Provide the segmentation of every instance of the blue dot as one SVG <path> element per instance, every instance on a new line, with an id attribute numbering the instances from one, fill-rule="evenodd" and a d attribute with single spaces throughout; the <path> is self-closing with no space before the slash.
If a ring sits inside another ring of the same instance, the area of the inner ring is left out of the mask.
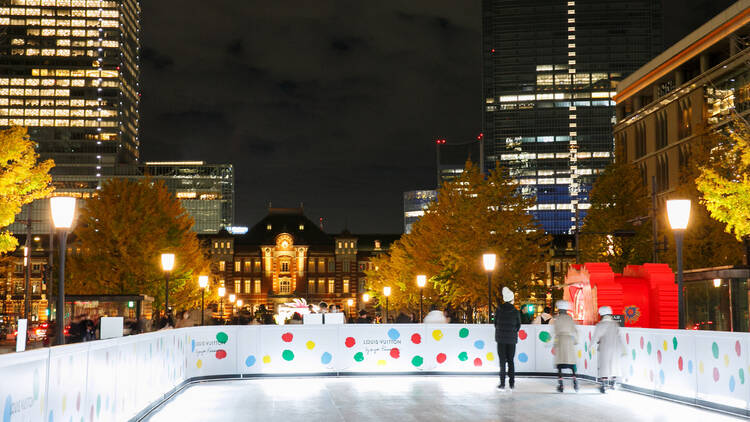
<path id="1" fill-rule="evenodd" d="M 400 335 L 399 331 L 394 328 L 391 328 L 387 333 L 390 339 L 393 340 L 397 340 L 400 336 Z"/>
<path id="2" fill-rule="evenodd" d="M 49 422 L 53 422 L 54 420 L 54 416 L 53 411 L 50 411 L 49 413 L 48 420 Z"/>
<path id="3" fill-rule="evenodd" d="M 332 359 L 332 355 L 330 353 L 326 352 L 324 352 L 321 357 L 321 363 L 325 365 L 329 364 L 330 363 Z"/>
<path id="4" fill-rule="evenodd" d="M 730 375 L 729 386 L 730 392 L 734 392 L 736 384 L 735 385 L 735 380 L 733 374 L 731 377 Z"/>
<path id="5" fill-rule="evenodd" d="M 630 375 L 632 376 L 634 374 L 634 370 L 633 365 L 630 365 Z"/>
<path id="6" fill-rule="evenodd" d="M 250 355 L 246 358 L 245 365 L 246 363 L 246 367 L 250 367 L 254 365 L 256 363 L 256 359 L 254 355 Z"/>
<path id="7" fill-rule="evenodd" d="M 3 422 L 9 422 L 11 421 L 12 411 L 12 399 L 10 395 L 9 394 L 6 398 L 4 405 L 3 418 Z"/>
<path id="8" fill-rule="evenodd" d="M 522 363 L 526 363 L 528 361 L 528 357 L 526 353 L 520 353 L 518 356 L 518 360 Z"/>
<path id="9" fill-rule="evenodd" d="M 665 380 L 665 375 L 663 370 L 660 370 L 659 373 L 659 377 L 661 384 L 664 384 Z"/>
<path id="10" fill-rule="evenodd" d="M 475 341 L 474 345 L 477 349 L 481 349 L 480 350 L 484 348 L 485 344 L 483 340 L 477 340 L 478 341 Z"/>
<path id="11" fill-rule="evenodd" d="M 195 351 L 195 347 L 196 343 L 194 339 L 191 342 L 191 352 L 194 352 Z"/>
<path id="12" fill-rule="evenodd" d="M 693 365 L 692 360 L 689 360 L 688 363 L 688 371 L 691 375 L 693 371 Z"/>

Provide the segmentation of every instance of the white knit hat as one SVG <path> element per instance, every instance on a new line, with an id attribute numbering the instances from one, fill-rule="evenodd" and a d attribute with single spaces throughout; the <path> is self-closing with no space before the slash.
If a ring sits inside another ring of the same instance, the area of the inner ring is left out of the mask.
<path id="1" fill-rule="evenodd" d="M 556 305 L 559 310 L 569 310 L 571 307 L 571 305 L 569 301 L 564 300 L 560 300 L 556 302 Z"/>
<path id="2" fill-rule="evenodd" d="M 609 306 L 601 306 L 598 311 L 600 316 L 611 315 L 612 315 L 612 308 Z"/>
<path id="3" fill-rule="evenodd" d="M 511 290 L 506 287 L 503 287 L 502 292 L 503 301 L 512 303 L 514 300 L 514 294 Z"/>

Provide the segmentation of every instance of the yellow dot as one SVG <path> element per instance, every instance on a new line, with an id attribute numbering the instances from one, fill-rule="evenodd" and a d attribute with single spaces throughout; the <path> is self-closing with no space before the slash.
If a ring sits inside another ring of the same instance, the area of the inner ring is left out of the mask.
<path id="1" fill-rule="evenodd" d="M 380 366 L 384 366 L 386 365 L 386 361 L 384 360 L 378 360 L 377 365 Z"/>
<path id="2" fill-rule="evenodd" d="M 580 350 L 578 350 L 577 354 L 578 358 L 581 358 L 582 356 L 582 351 Z"/>
<path id="3" fill-rule="evenodd" d="M 726 367 L 728 367 L 730 362 L 730 360 L 728 354 L 725 354 L 724 357 L 724 363 Z"/>
<path id="4" fill-rule="evenodd" d="M 489 361 L 494 361 L 495 357 L 494 359 L 494 354 L 492 352 L 488 352 L 490 353 L 487 353 L 486 358 Z"/>
<path id="5" fill-rule="evenodd" d="M 312 341 L 308 341 L 306 344 L 307 349 L 311 350 L 315 347 L 315 343 Z"/>
<path id="6" fill-rule="evenodd" d="M 271 357 L 269 355 L 265 355 L 263 358 L 263 363 L 266 364 L 270 363 L 271 361 Z"/>
<path id="7" fill-rule="evenodd" d="M 62 399 L 62 411 L 64 414 L 66 410 L 67 398 L 65 394 Z"/>
<path id="8" fill-rule="evenodd" d="M 699 373 L 702 374 L 704 373 L 704 365 L 702 361 L 700 361 L 699 364 Z"/>
<path id="9" fill-rule="evenodd" d="M 198 359 L 200 360 L 197 360 L 196 365 L 199 370 L 202 366 L 202 360 Z"/>
<path id="10" fill-rule="evenodd" d="M 440 330 L 435 330 L 432 332 L 432 336 L 436 341 L 440 341 L 442 339 L 443 335 L 442 331 Z"/>
<path id="11" fill-rule="evenodd" d="M 668 350 L 668 344 L 666 340 L 664 340 L 663 345 L 663 350 L 666 351 Z"/>

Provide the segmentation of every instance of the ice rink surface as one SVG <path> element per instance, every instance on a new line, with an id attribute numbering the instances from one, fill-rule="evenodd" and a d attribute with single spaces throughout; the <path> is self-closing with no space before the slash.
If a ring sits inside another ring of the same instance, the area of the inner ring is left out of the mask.
<path id="1" fill-rule="evenodd" d="M 497 378 L 488 376 L 374 376 L 370 377 L 267 378 L 211 381 L 194 384 L 184 389 L 150 415 L 147 420 L 152 422 L 172 421 L 306 421 L 395 421 L 399 422 L 420 421 L 521 421 L 525 422 L 578 421 L 639 421 L 719 422 L 743 420 L 720 413 L 624 391 L 610 391 L 602 395 L 594 383 L 582 381 L 580 392 L 574 393 L 570 380 L 566 379 L 566 391 L 562 394 L 555 392 L 556 380 L 548 378 L 518 378 L 513 393 L 503 393 L 497 390 Z"/>

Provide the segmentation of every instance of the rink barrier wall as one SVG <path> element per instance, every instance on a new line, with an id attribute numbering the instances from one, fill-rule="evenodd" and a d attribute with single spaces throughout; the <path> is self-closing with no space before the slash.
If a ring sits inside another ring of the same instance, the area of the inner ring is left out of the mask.
<path id="1" fill-rule="evenodd" d="M 226 326 L 193 327 L 69 345 L 0 356 L 0 405 L 2 422 L 40 420 L 47 422 L 76 420 L 119 421 L 138 418 L 193 381 L 223 378 L 249 378 L 267 376 L 330 376 L 380 374 L 431 374 L 436 375 L 497 374 L 498 364 L 493 325 L 435 324 L 351 324 L 346 325 Z M 621 330 L 624 344 L 620 380 L 626 389 L 750 417 L 750 333 L 743 333 L 626 328 Z M 523 325 L 514 357 L 518 375 L 547 375 L 554 372 L 553 327 L 548 325 Z M 580 326 L 576 352 L 578 373 L 593 380 L 597 375 L 597 352 L 592 345 L 594 326 Z"/>

